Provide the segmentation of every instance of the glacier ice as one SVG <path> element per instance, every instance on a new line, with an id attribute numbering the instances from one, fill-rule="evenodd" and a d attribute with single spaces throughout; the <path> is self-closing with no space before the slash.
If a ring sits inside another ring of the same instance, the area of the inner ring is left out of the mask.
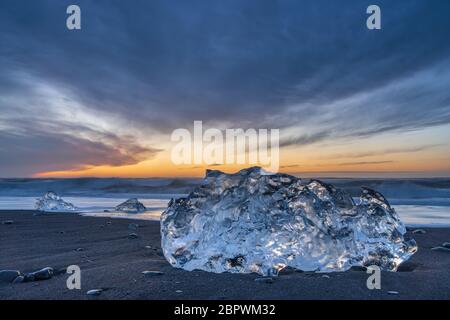
<path id="1" fill-rule="evenodd" d="M 42 198 L 38 198 L 35 205 L 36 210 L 46 212 L 57 212 L 76 211 L 77 207 L 70 203 L 65 201 L 59 196 L 55 192 L 49 191 Z"/>
<path id="2" fill-rule="evenodd" d="M 286 267 L 319 272 L 345 271 L 354 266 L 378 265 L 383 270 L 394 271 L 418 249 L 415 241 L 405 237 L 406 229 L 395 211 L 381 194 L 368 188 L 363 188 L 359 200 L 355 201 L 344 191 L 317 180 L 305 182 L 298 178 L 285 174 L 265 174 L 258 166 L 232 174 L 208 170 L 203 184 L 194 190 L 187 197 L 169 201 L 168 207 L 161 215 L 161 231 L 163 254 L 172 266 L 189 270 L 199 269 L 211 272 L 256 273 L 263 275 L 277 275 L 279 271 Z"/>
<path id="3" fill-rule="evenodd" d="M 117 206 L 114 210 L 119 211 L 127 213 L 139 213 L 144 212 L 147 210 L 145 206 L 136 198 L 131 198 Z"/>

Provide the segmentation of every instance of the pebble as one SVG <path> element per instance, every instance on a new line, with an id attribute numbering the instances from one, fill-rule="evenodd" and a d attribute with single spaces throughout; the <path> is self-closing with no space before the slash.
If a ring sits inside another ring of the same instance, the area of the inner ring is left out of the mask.
<path id="1" fill-rule="evenodd" d="M 254 280 L 255 282 L 268 283 L 272 283 L 274 282 L 273 278 L 269 277 L 260 277 L 262 278 L 257 278 Z"/>
<path id="2" fill-rule="evenodd" d="M 160 271 L 143 271 L 142 274 L 146 276 L 156 276 L 163 275 L 164 273 Z"/>
<path id="3" fill-rule="evenodd" d="M 85 294 L 92 296 L 99 296 L 103 291 L 103 289 L 95 289 L 87 291 L 87 293 Z"/>
<path id="4" fill-rule="evenodd" d="M 139 237 L 136 233 L 132 233 L 128 235 L 128 238 L 131 239 L 137 239 Z"/>
<path id="5" fill-rule="evenodd" d="M 21 275 L 20 271 L 14 270 L 0 270 L 0 283 L 10 283 L 14 281 L 17 277 Z"/>
<path id="6" fill-rule="evenodd" d="M 27 282 L 52 279 L 54 272 L 53 268 L 49 267 L 47 267 L 40 270 L 30 273 L 26 274 L 24 278 L 24 281 Z"/>
<path id="7" fill-rule="evenodd" d="M 82 247 L 76 249 L 77 252 L 81 252 L 84 251 L 84 248 L 80 248 Z"/>
<path id="8" fill-rule="evenodd" d="M 2 223 L 0 224 L 6 225 L 10 225 L 14 223 L 14 221 L 12 220 L 5 220 L 7 221 L 2 221 Z"/>
<path id="9" fill-rule="evenodd" d="M 176 293 L 183 293 L 183 291 L 181 290 L 176 290 Z"/>
<path id="10" fill-rule="evenodd" d="M 434 247 L 430 249 L 434 251 L 446 252 L 450 252 L 450 248 L 442 246 L 437 246 L 439 247 Z"/>
<path id="11" fill-rule="evenodd" d="M 426 232 L 425 230 L 421 229 L 415 229 L 417 230 L 413 230 L 412 233 L 415 234 L 425 234 Z"/>
<path id="12" fill-rule="evenodd" d="M 322 275 L 322 278 L 330 278 L 330 276 L 326 275 Z"/>
<path id="13" fill-rule="evenodd" d="M 448 248 L 450 249 L 450 242 L 444 242 L 442 245 L 443 247 Z"/>
<path id="14" fill-rule="evenodd" d="M 397 295 L 400 293 L 396 291 L 388 291 L 387 293 L 390 295 Z"/>
<path id="15" fill-rule="evenodd" d="M 149 246 L 145 246 L 146 249 L 153 249 L 152 246 L 148 245 Z"/>

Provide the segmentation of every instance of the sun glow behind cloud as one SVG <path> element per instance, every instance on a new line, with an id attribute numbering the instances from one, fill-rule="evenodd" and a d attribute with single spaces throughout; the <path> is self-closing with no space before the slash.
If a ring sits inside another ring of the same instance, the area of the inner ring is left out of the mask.
<path id="1" fill-rule="evenodd" d="M 450 56 L 448 3 L 432 4 L 428 1 L 414 0 L 407 5 L 382 1 L 385 28 L 379 33 L 368 32 L 362 22 L 366 7 L 357 1 L 344 8 L 332 1 L 318 8 L 317 2 L 284 1 L 280 4 L 255 2 L 202 2 L 194 9 L 183 0 L 176 3 L 139 1 L 132 5 L 119 1 L 79 1 L 89 15 L 81 33 L 69 33 L 61 23 L 58 12 L 65 12 L 65 3 L 44 0 L 20 6 L 17 1 L 5 3 L 0 11 L 0 152 L 0 176 L 104 176 L 203 176 L 206 165 L 174 166 L 170 160 L 170 135 L 173 129 L 190 127 L 194 120 L 201 120 L 212 128 L 275 128 L 281 130 L 281 171 L 302 174 L 332 175 L 371 174 L 450 175 L 450 90 Z M 238 170 L 241 166 L 212 166 L 229 172 Z M 34 17 L 29 19 L 15 19 L 23 16 Z"/>

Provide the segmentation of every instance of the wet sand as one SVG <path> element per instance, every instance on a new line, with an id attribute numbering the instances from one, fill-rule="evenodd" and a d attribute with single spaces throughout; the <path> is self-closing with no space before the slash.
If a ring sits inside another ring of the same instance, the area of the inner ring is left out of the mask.
<path id="1" fill-rule="evenodd" d="M 162 256 L 160 245 L 159 222 L 104 218 L 86 217 L 70 214 L 61 214 L 34 216 L 32 211 L 0 211 L 0 264 L 0 270 L 19 270 L 24 273 L 48 267 L 54 268 L 58 273 L 50 280 L 14 284 L 0 283 L 0 299 L 206 299 L 232 300 L 258 299 L 450 299 L 450 251 L 434 251 L 430 249 L 450 240 L 450 229 L 427 228 L 425 234 L 414 234 L 420 250 L 396 272 L 383 272 L 381 276 L 381 290 L 368 290 L 366 286 L 367 274 L 363 271 L 352 271 L 324 274 L 290 271 L 284 272 L 271 283 L 254 280 L 260 276 L 253 274 L 214 274 L 201 271 L 189 272 L 171 267 Z M 66 284 L 68 276 L 64 271 L 70 265 L 79 265 L 82 271 L 81 290 L 68 290 Z M 97 297 L 88 296 L 86 292 L 92 289 L 106 289 Z M 161 271 L 162 275 L 149 276 L 143 275 L 142 271 Z M 129 223 L 139 224 L 139 228 L 135 231 L 129 229 Z M 130 239 L 129 234 L 134 232 L 139 236 L 135 239 Z M 13 224 L 1 224 L 8 220 L 13 220 Z M 394 290 L 399 294 L 389 294 Z"/>

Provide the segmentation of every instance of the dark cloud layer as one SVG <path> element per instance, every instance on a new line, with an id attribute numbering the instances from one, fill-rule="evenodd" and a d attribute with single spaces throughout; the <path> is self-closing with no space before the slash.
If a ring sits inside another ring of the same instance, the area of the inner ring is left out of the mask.
<path id="1" fill-rule="evenodd" d="M 283 139 L 282 146 L 310 144 L 338 137 L 350 138 L 371 136 L 388 131 L 414 130 L 450 122 L 450 92 L 447 87 L 450 80 L 450 18 L 450 1 L 377 1 L 382 10 L 382 31 L 370 31 L 365 28 L 366 10 L 371 1 L 303 1 L 291 0 L 211 1 L 135 0 L 131 2 L 118 0 L 76 1 L 82 9 L 82 31 L 70 32 L 65 27 L 65 8 L 74 1 L 41 0 L 37 1 L 5 0 L 0 3 L 0 95 L 33 97 L 33 87 L 23 79 L 26 75 L 38 82 L 64 89 L 72 98 L 93 112 L 102 112 L 121 119 L 134 128 L 150 129 L 165 134 L 176 128 L 187 126 L 194 120 L 232 123 L 236 126 L 290 128 L 290 136 Z M 131 156 L 133 149 L 112 153 L 101 148 L 118 148 L 100 141 L 87 141 L 84 159 L 69 156 L 75 161 L 57 160 L 56 150 L 39 156 L 46 165 L 15 164 L 15 174 L 71 166 L 79 162 L 117 164 L 135 162 L 142 157 Z M 79 149 L 86 140 L 77 136 L 69 143 L 56 132 L 42 133 L 42 129 L 29 126 L 22 138 L 4 134 L 0 125 L 0 146 L 11 146 L 9 156 L 1 155 L 4 170 L 8 169 L 12 158 L 23 156 L 21 149 L 35 143 L 45 146 L 52 143 L 60 145 L 53 149 L 68 152 Z M 0 102 L 4 121 L 18 108 L 13 98 Z M 38 112 L 30 105 L 26 118 L 32 122 Z M 54 159 L 55 166 L 47 165 L 47 159 Z M 89 142 L 99 147 L 90 149 Z"/>

